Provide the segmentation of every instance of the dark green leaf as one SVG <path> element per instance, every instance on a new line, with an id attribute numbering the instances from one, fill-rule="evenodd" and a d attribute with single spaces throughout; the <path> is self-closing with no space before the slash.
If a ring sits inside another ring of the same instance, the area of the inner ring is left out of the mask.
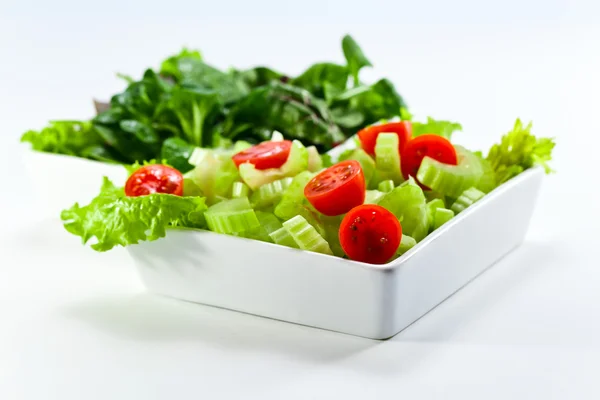
<path id="1" fill-rule="evenodd" d="M 273 81 L 284 81 L 288 78 L 282 74 L 266 67 L 256 67 L 247 70 L 239 71 L 233 71 L 233 75 L 240 79 L 251 89 L 261 86 L 267 85 Z"/>
<path id="2" fill-rule="evenodd" d="M 362 50 L 358 44 L 350 35 L 345 35 L 342 41 L 342 47 L 344 55 L 347 61 L 348 68 L 354 80 L 354 85 L 358 87 L 359 81 L 359 73 L 362 68 L 368 66 L 372 66 L 371 62 L 367 59 Z"/>
<path id="3" fill-rule="evenodd" d="M 324 101 L 313 96 L 306 90 L 286 84 L 275 82 L 269 85 L 254 89 L 251 93 L 232 108 L 226 119 L 224 135 L 232 139 L 253 141 L 253 139 L 267 135 L 276 130 L 280 132 L 288 139 L 299 139 L 306 145 L 315 145 L 321 148 L 329 148 L 335 143 L 343 140 L 344 136 L 334 122 Z"/>
<path id="4" fill-rule="evenodd" d="M 161 151 L 161 160 L 177 169 L 183 173 L 190 171 L 194 168 L 188 161 L 195 147 L 191 145 L 181 138 L 170 138 L 164 141 Z"/>
<path id="5" fill-rule="evenodd" d="M 348 80 L 348 69 L 344 66 L 331 63 L 317 63 L 308 68 L 306 71 L 296 78 L 292 79 L 289 84 L 297 86 L 307 90 L 319 98 L 327 98 L 326 93 L 338 93 L 345 90 Z"/>
<path id="6" fill-rule="evenodd" d="M 179 53 L 175 55 L 168 58 L 161 63 L 160 72 L 161 75 L 173 77 L 174 79 L 179 80 L 182 78 L 180 69 L 179 68 L 179 64 L 180 60 L 185 59 L 192 59 L 201 61 L 202 57 L 199 51 L 195 50 L 188 50 L 187 48 L 183 48 Z"/>
<path id="7" fill-rule="evenodd" d="M 171 96 L 166 104 L 166 111 L 172 113 L 175 117 L 181 129 L 182 134 L 186 141 L 195 146 L 212 147 L 216 144 L 215 138 L 213 135 L 213 129 L 217 119 L 222 113 L 222 105 L 220 101 L 219 96 L 216 92 L 197 88 L 196 89 L 176 87 L 172 92 Z"/>

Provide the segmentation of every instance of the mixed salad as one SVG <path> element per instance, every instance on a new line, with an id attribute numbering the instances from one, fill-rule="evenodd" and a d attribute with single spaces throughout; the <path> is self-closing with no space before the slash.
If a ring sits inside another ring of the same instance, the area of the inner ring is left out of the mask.
<path id="1" fill-rule="evenodd" d="M 462 129 L 459 123 L 428 118 L 425 122 L 413 121 L 404 101 L 387 78 L 368 85 L 360 80 L 360 70 L 373 65 L 353 38 L 346 35 L 341 42 L 346 64 L 316 63 L 295 77 L 264 67 L 222 71 L 206 63 L 198 51 L 185 50 L 163 61 L 158 70 L 148 69 L 140 80 L 120 75 L 128 84 L 124 91 L 113 96 L 109 103 L 96 102 L 97 115 L 89 121 L 54 121 L 40 131 L 28 131 L 21 138 L 36 150 L 126 165 L 130 174 L 124 187 L 117 187 L 105 177 L 100 194 L 86 206 L 75 205 L 61 214 L 65 228 L 99 251 L 165 237 L 168 228 L 202 229 L 380 265 L 393 260 L 498 186 L 532 166 L 541 165 L 547 170 L 554 142 L 547 138 L 537 138 L 519 121 L 485 156 L 451 142 L 452 134 Z"/>
<path id="2" fill-rule="evenodd" d="M 484 156 L 452 143 L 444 134 L 419 132 L 410 120 L 394 121 L 366 126 L 344 145 L 347 150 L 320 153 L 314 145 L 306 146 L 298 140 L 289 140 L 275 130 L 270 140 L 255 144 L 240 140 L 228 147 L 215 149 L 195 148 L 187 162 L 194 167 L 185 173 L 169 165 L 153 162 L 133 166 L 124 188 L 116 186 L 106 178 L 99 195 L 86 206 L 75 205 L 62 213 L 65 229 L 86 241 L 93 240 L 92 248 L 101 251 L 164 237 L 168 228 L 177 227 L 207 230 L 375 264 L 384 264 L 403 254 L 417 243 L 498 186 L 529 168 L 539 164 L 549 172 L 548 164 L 554 144 L 551 139 L 537 138 L 531 134 L 531 124 L 524 126 L 518 119 L 510 132 Z"/>

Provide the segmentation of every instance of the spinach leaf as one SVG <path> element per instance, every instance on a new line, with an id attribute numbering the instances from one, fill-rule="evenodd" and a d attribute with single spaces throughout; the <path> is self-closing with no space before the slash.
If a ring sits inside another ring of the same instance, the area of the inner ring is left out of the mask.
<path id="1" fill-rule="evenodd" d="M 161 70 L 161 73 L 174 78 L 178 84 L 184 87 L 205 90 L 211 90 L 218 94 L 222 102 L 226 104 L 234 103 L 239 100 L 249 92 L 249 88 L 245 81 L 234 71 L 227 73 L 219 70 L 203 62 L 201 59 L 192 57 L 179 57 L 171 63 L 167 69 Z"/>
<path id="2" fill-rule="evenodd" d="M 166 140 L 163 143 L 161 151 L 161 161 L 177 169 L 183 173 L 190 171 L 194 168 L 188 161 L 196 146 L 191 145 L 186 141 L 180 138 L 173 137 Z"/>
<path id="3" fill-rule="evenodd" d="M 192 88 L 176 87 L 170 94 L 169 98 L 163 105 L 161 112 L 161 120 L 169 120 L 181 127 L 181 131 L 180 135 L 189 143 L 196 146 L 211 147 L 218 145 L 218 138 L 213 134 L 216 123 L 222 112 L 222 104 L 217 93 L 213 91 L 196 88 Z"/>
<path id="4" fill-rule="evenodd" d="M 183 59 L 192 59 L 201 61 L 202 57 L 200 52 L 196 50 L 188 50 L 187 48 L 183 48 L 179 53 L 166 59 L 161 63 L 160 72 L 161 75 L 168 76 L 172 77 L 178 80 L 181 80 L 182 76 L 181 72 L 179 68 L 179 61 Z"/>
<path id="5" fill-rule="evenodd" d="M 405 102 L 396 90 L 393 84 L 388 79 L 382 79 L 370 86 L 363 85 L 353 88 L 335 97 L 332 102 L 332 113 L 334 117 L 334 121 L 342 127 L 347 135 L 355 134 L 357 130 L 383 119 L 389 119 L 400 115 L 401 109 L 406 107 Z"/>
<path id="6" fill-rule="evenodd" d="M 344 140 L 344 136 L 337 125 L 335 124 L 327 106 L 324 101 L 314 96 L 307 90 L 279 82 L 272 82 L 271 84 L 254 89 L 230 110 L 225 121 L 223 135 L 233 140 L 246 140 L 251 141 L 266 140 L 274 130 L 281 132 L 287 139 L 300 139 L 306 146 L 314 145 L 320 148 L 330 148 L 333 144 Z"/>
<path id="7" fill-rule="evenodd" d="M 349 73 L 347 67 L 331 63 L 318 63 L 311 66 L 299 76 L 289 81 L 289 84 L 297 86 L 307 90 L 315 96 L 326 99 L 336 93 L 340 93 L 344 91 L 347 85 Z"/>
<path id="8" fill-rule="evenodd" d="M 280 81 L 284 82 L 290 79 L 288 77 L 278 72 L 266 67 L 261 66 L 245 70 L 233 70 L 232 74 L 238 79 L 241 79 L 248 88 L 251 89 L 268 84 L 273 81 Z"/>
<path id="9" fill-rule="evenodd" d="M 112 97 L 109 109 L 97 115 L 92 121 L 94 130 L 117 157 L 120 162 L 130 163 L 155 158 L 160 150 L 162 140 L 173 135 L 172 131 L 155 126 L 155 116 L 160 104 L 165 100 L 173 87 L 151 70 L 147 70 L 141 80 L 134 82 L 127 87 L 125 91 Z M 97 150 L 95 154 L 99 154 Z"/>
<path id="10" fill-rule="evenodd" d="M 371 62 L 367 59 L 362 50 L 358 44 L 350 35 L 345 35 L 342 41 L 342 47 L 344 55 L 347 61 L 348 68 L 353 78 L 354 82 L 354 86 L 359 86 L 359 73 L 362 68 L 368 66 L 372 66 Z"/>

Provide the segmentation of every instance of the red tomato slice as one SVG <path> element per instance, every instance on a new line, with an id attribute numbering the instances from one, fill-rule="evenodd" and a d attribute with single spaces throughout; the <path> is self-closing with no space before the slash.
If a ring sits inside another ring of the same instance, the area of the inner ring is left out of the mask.
<path id="1" fill-rule="evenodd" d="M 330 216 L 340 215 L 345 213 L 364 202 L 366 192 L 364 175 L 360 164 L 354 160 L 348 160 L 336 164 L 320 173 L 316 176 L 305 186 L 304 195 L 313 206 L 320 212 L 325 215 Z"/>
<path id="2" fill-rule="evenodd" d="M 341 246 L 350 259 L 373 264 L 384 264 L 392 258 L 398 249 L 402 236 L 402 228 L 397 218 L 389 211 L 381 206 L 368 204 L 359 206 L 353 209 L 345 216 L 340 225 L 339 238 Z"/>
<path id="3" fill-rule="evenodd" d="M 424 157 L 427 156 L 446 164 L 457 165 L 457 155 L 454 146 L 446 139 L 440 136 L 431 134 L 426 134 L 414 138 L 409 141 L 404 148 L 401 154 L 401 169 L 405 179 L 408 179 L 408 176 L 416 177 L 419 168 Z"/>
<path id="4" fill-rule="evenodd" d="M 126 196 L 134 197 L 147 195 L 155 193 L 161 193 L 172 194 L 180 196 L 183 194 L 183 176 L 178 170 L 164 165 L 147 165 L 140 168 L 133 173 L 128 179 L 125 185 L 125 192 Z"/>
<path id="5" fill-rule="evenodd" d="M 291 150 L 292 142 L 288 140 L 284 140 L 282 141 L 272 141 L 264 142 L 236 154 L 231 158 L 237 166 L 247 162 L 253 164 L 257 169 L 261 170 L 281 167 L 286 161 Z"/>
<path id="6" fill-rule="evenodd" d="M 376 142 L 378 135 L 385 132 L 390 133 L 396 133 L 399 138 L 399 151 L 401 151 L 412 135 L 412 123 L 409 121 L 403 121 L 399 122 L 389 123 L 379 125 L 375 125 L 367 127 L 358 132 L 358 136 L 361 142 L 362 148 L 369 154 L 374 155 Z"/>

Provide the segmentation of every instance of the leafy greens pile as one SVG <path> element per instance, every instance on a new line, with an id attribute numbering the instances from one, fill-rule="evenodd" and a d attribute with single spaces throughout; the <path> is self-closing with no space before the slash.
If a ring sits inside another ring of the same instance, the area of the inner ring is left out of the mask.
<path id="1" fill-rule="evenodd" d="M 222 71 L 206 63 L 198 51 L 183 50 L 178 54 L 163 61 L 158 72 L 149 68 L 138 82 L 126 77 L 129 83 L 124 91 L 113 96 L 109 105 L 90 121 L 55 121 L 40 131 L 28 131 L 22 137 L 22 141 L 30 142 L 35 150 L 71 155 L 103 161 L 128 164 L 154 159 L 162 159 L 184 172 L 193 168 L 187 161 L 195 146 L 210 148 L 226 147 L 239 140 L 255 143 L 267 140 L 273 131 L 280 131 L 286 139 L 298 139 L 306 146 L 314 145 L 321 151 L 327 151 L 369 124 L 400 116 L 407 106 L 390 81 L 382 79 L 370 85 L 361 83 L 359 76 L 361 69 L 372 65 L 356 42 L 351 36 L 345 36 L 341 42 L 347 65 L 325 62 L 312 65 L 297 77 L 291 77 L 265 67 L 258 67 L 246 70 Z"/>

